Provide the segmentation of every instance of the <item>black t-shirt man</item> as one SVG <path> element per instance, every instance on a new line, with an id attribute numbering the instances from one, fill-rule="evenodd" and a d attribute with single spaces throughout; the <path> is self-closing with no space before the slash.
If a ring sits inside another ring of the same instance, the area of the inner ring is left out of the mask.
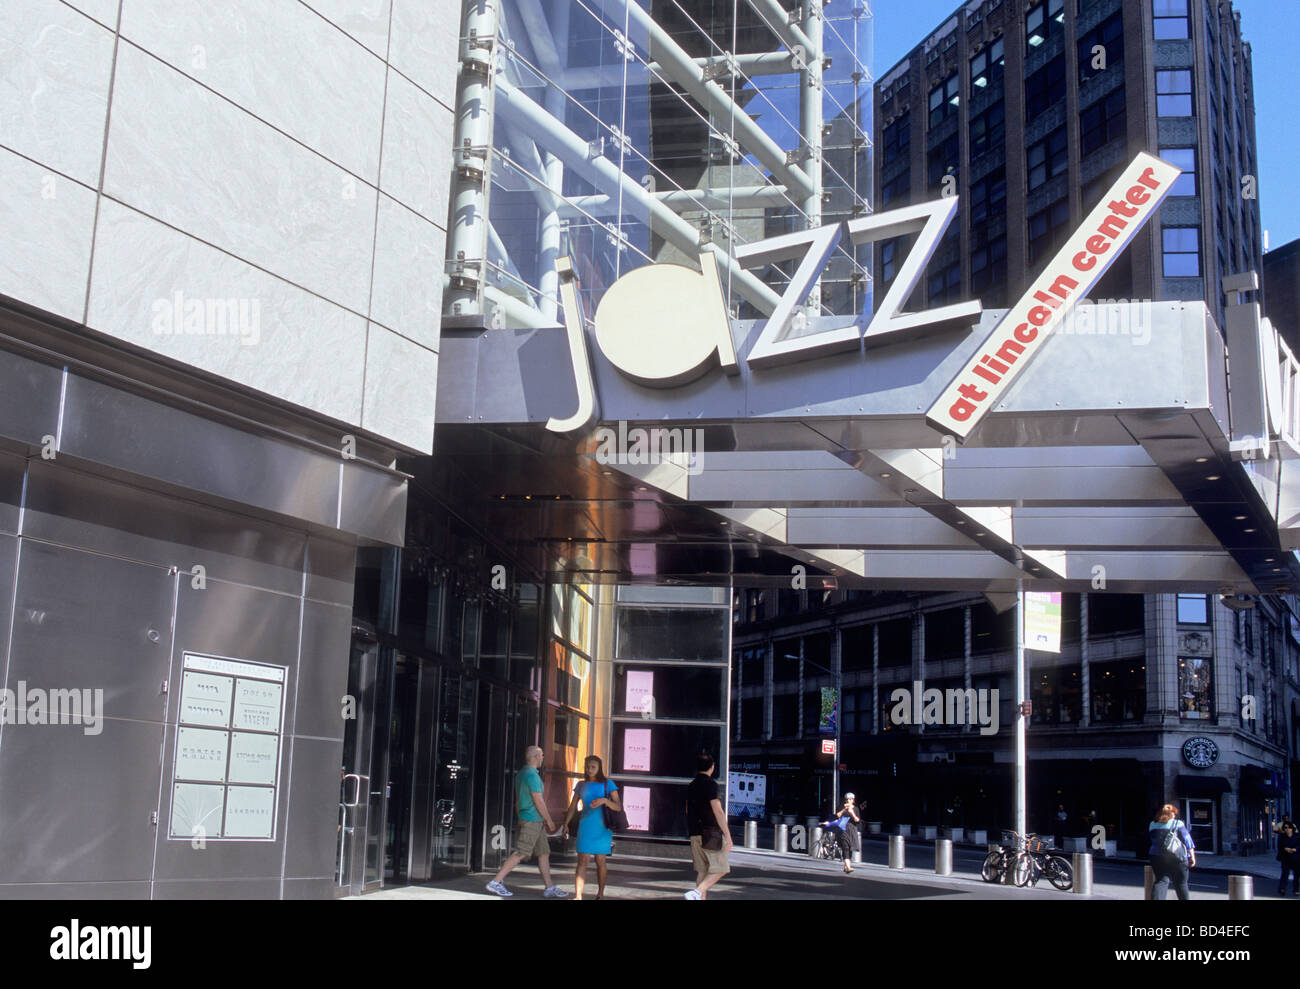
<path id="1" fill-rule="evenodd" d="M 706 830 L 717 832 L 718 826 L 710 802 L 719 798 L 719 785 L 709 774 L 699 773 L 687 787 L 687 811 L 689 836 L 703 835 Z"/>

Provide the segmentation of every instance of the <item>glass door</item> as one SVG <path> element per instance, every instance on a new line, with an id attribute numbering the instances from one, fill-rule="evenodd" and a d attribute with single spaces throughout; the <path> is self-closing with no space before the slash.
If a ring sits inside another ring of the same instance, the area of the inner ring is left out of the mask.
<path id="1" fill-rule="evenodd" d="M 337 895 L 358 894 L 365 891 L 365 851 L 370 803 L 371 763 L 374 738 L 374 699 L 379 647 L 373 629 L 359 622 L 353 628 L 347 690 L 351 711 L 344 725 L 345 733 L 341 771 L 335 881 Z"/>
<path id="2" fill-rule="evenodd" d="M 1211 799 L 1185 798 L 1183 811 L 1185 821 L 1199 855 L 1213 855 L 1216 849 L 1216 828 L 1215 801 Z"/>
<path id="3" fill-rule="evenodd" d="M 475 679 L 450 669 L 444 669 L 441 682 L 435 765 L 436 778 L 434 807 L 432 873 L 437 874 L 468 869 L 471 827 L 471 784 L 474 738 L 474 721 L 477 683 Z"/>

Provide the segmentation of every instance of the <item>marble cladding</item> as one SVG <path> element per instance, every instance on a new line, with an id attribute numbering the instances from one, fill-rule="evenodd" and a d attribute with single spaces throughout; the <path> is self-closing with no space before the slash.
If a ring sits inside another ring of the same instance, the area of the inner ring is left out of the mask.
<path id="1" fill-rule="evenodd" d="M 459 2 L 443 0 L 26 0 L 0 24 L 0 221 L 9 236 L 0 241 L 0 293 L 413 450 L 431 450 L 453 123 Z"/>

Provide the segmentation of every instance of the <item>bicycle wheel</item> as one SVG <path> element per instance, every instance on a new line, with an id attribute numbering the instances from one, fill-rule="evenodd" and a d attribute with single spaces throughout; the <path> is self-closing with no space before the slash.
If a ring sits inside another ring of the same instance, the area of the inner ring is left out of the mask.
<path id="1" fill-rule="evenodd" d="M 1012 869 L 1012 881 L 1016 887 L 1026 887 L 1035 877 L 1036 871 L 1032 857 L 1026 852 L 1020 852 L 1015 859 Z"/>
<path id="2" fill-rule="evenodd" d="M 1003 855 L 996 851 L 990 851 L 986 857 L 981 870 L 981 878 L 986 882 L 994 883 L 1001 882 L 1005 867 Z"/>
<path id="3" fill-rule="evenodd" d="M 1059 856 L 1049 856 L 1044 865 L 1044 874 L 1054 887 L 1063 891 L 1071 890 L 1073 882 L 1072 869 L 1068 861 Z"/>

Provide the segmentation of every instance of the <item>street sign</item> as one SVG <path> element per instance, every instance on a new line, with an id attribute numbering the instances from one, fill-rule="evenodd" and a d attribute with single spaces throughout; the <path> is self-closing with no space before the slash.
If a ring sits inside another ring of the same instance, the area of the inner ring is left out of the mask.
<path id="1" fill-rule="evenodd" d="M 836 750 L 836 742 L 832 739 L 822 740 L 821 747 L 821 754 L 834 755 Z"/>

